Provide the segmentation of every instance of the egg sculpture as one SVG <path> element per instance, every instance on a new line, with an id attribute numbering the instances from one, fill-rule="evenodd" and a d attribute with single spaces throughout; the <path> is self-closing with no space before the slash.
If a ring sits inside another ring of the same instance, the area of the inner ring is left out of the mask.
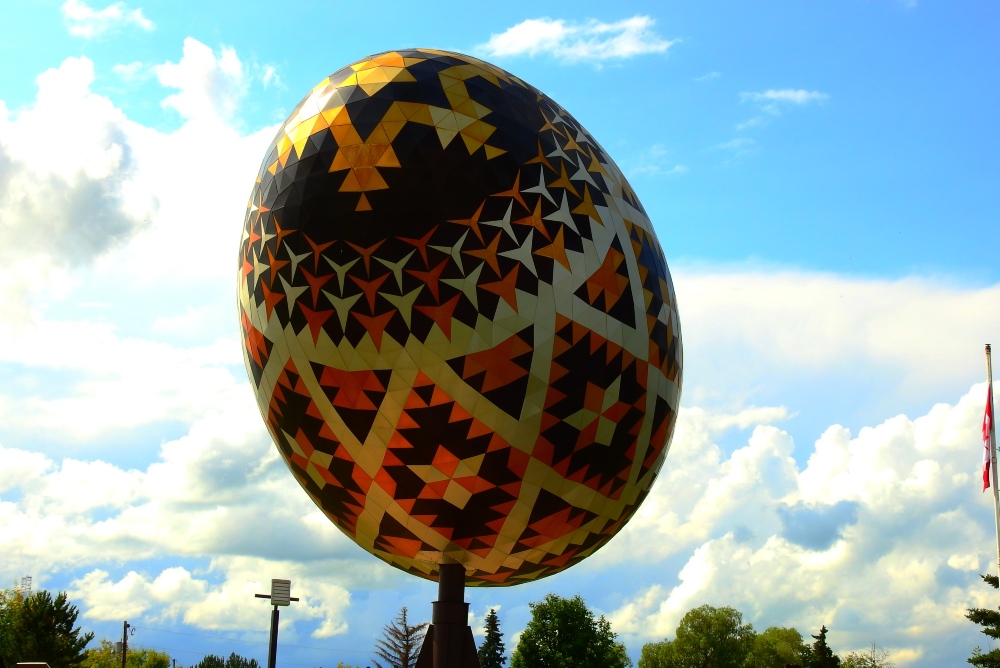
<path id="1" fill-rule="evenodd" d="M 348 65 L 319 82 L 297 106 L 269 146 L 250 196 L 240 247 L 238 297 L 246 366 L 266 426 L 291 472 L 325 515 L 364 550 L 414 575 L 436 580 L 440 563 L 462 563 L 468 585 L 508 586 L 554 574 L 593 554 L 627 522 L 648 493 L 667 454 L 681 392 L 682 344 L 674 288 L 657 236 L 636 194 L 609 155 L 571 115 L 546 95 L 501 68 L 468 56 L 428 48 L 381 53 Z"/>

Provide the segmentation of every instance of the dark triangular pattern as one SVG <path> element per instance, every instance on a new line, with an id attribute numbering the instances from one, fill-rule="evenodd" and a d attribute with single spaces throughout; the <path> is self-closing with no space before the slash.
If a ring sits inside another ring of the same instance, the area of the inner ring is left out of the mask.
<path id="1" fill-rule="evenodd" d="M 334 407 L 346 425 L 358 440 L 363 443 L 367 437 L 377 415 L 377 411 L 352 409 L 338 406 Z"/>
<path id="2" fill-rule="evenodd" d="M 421 387 L 415 387 L 413 391 L 423 400 L 425 404 L 430 404 L 434 389 L 434 385 L 429 385 Z"/>
<path id="3" fill-rule="evenodd" d="M 509 415 L 516 418 L 520 417 L 527 389 L 533 353 L 534 337 L 533 326 L 528 326 L 510 338 L 502 342 L 493 348 L 448 360 L 449 366 L 471 387 L 480 392 L 495 405 Z M 508 381 L 497 386 L 498 378 Z"/>

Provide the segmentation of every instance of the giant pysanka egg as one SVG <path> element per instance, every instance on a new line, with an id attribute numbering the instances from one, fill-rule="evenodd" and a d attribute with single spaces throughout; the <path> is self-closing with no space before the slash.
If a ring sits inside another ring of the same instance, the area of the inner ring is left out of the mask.
<path id="1" fill-rule="evenodd" d="M 682 347 L 676 300 L 663 252 L 641 202 L 610 156 L 572 115 L 534 87 L 490 63 L 452 52 L 417 49 L 383 53 L 351 64 L 319 82 L 293 111 L 270 145 L 250 196 L 239 256 L 239 306 L 248 372 L 267 427 L 290 470 L 323 513 L 358 545 L 395 567 L 434 580 L 440 563 L 463 563 L 470 585 L 511 585 L 557 573 L 595 552 L 627 522 L 648 493 L 666 456 L 680 400 Z"/>

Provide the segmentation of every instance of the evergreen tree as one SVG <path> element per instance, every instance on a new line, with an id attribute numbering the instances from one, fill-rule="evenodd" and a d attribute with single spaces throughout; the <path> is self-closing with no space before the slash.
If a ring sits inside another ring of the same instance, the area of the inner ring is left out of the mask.
<path id="1" fill-rule="evenodd" d="M 486 633 L 485 638 L 478 650 L 478 655 L 481 668 L 503 668 L 505 661 L 505 647 L 502 641 L 502 634 L 499 628 L 499 621 L 495 609 L 490 609 L 485 620 L 485 627 Z"/>
<path id="2" fill-rule="evenodd" d="M 231 653 L 229 657 L 224 659 L 220 656 L 212 654 L 207 655 L 197 664 L 191 668 L 261 668 L 259 663 L 255 658 L 248 659 L 235 653 Z M 129 660 L 130 665 L 131 667 L 131 660 Z"/>
<path id="3" fill-rule="evenodd" d="M 225 660 L 220 656 L 212 654 L 205 655 L 202 660 L 193 666 L 193 668 L 225 668 Z"/>
<path id="4" fill-rule="evenodd" d="M 375 655 L 387 663 L 386 668 L 414 668 L 423 639 L 426 623 L 412 626 L 408 624 L 407 609 L 404 605 L 395 619 L 384 627 L 382 639 L 376 642 Z M 378 661 L 373 660 L 374 665 L 378 668 L 384 668 Z"/>
<path id="5" fill-rule="evenodd" d="M 81 629 L 75 625 L 79 613 L 75 605 L 70 604 L 64 592 L 60 592 L 54 599 L 48 591 L 42 590 L 26 597 L 20 591 L 0 590 L 0 667 L 13 668 L 19 662 L 31 661 L 48 663 L 53 668 L 77 668 L 85 659 L 84 648 L 93 639 L 94 633 L 81 634 Z"/>
<path id="6" fill-rule="evenodd" d="M 967 619 L 983 627 L 981 632 L 994 639 L 1000 639 L 1000 611 L 992 609 L 980 608 L 972 608 L 967 610 Z M 985 668 L 1000 668 L 1000 648 L 995 648 L 985 653 L 977 646 L 973 651 L 972 655 L 967 661 L 971 664 Z M 997 576 L 989 575 L 981 575 L 982 579 L 996 590 L 1000 586 L 1000 580 Z"/>
<path id="7" fill-rule="evenodd" d="M 828 632 L 827 626 L 823 625 L 818 635 L 812 635 L 815 641 L 809 650 L 803 657 L 803 664 L 804 668 L 840 668 L 841 664 L 840 657 L 833 653 L 826 641 L 826 636 Z"/>
<path id="8" fill-rule="evenodd" d="M 617 637 L 603 615 L 596 619 L 579 595 L 567 600 L 554 594 L 548 594 L 542 602 L 529 604 L 533 616 L 521 636 L 511 661 L 511 668 L 621 668 L 632 665 L 624 645 L 617 641 Z"/>

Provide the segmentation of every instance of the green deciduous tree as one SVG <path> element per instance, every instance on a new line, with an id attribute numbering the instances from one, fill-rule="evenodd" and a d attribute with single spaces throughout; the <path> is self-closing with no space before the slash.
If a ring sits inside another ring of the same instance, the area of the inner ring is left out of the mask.
<path id="1" fill-rule="evenodd" d="M 808 648 L 804 643 L 801 634 L 793 628 L 770 627 L 764 631 L 755 635 L 750 652 L 744 664 L 745 668 L 783 668 L 787 665 L 802 665 L 803 657 Z"/>
<path id="2" fill-rule="evenodd" d="M 673 665 L 672 660 L 672 643 L 666 640 L 661 642 L 653 642 L 643 645 L 638 663 L 638 668 L 669 668 Z"/>
<path id="3" fill-rule="evenodd" d="M 485 620 L 485 637 L 478 650 L 478 655 L 481 668 L 503 668 L 505 661 L 505 647 L 502 641 L 503 635 L 499 628 L 499 621 L 495 609 L 490 609 Z"/>
<path id="4" fill-rule="evenodd" d="M 841 664 L 841 658 L 834 653 L 825 640 L 828 632 L 827 626 L 823 625 L 818 635 L 813 635 L 814 642 L 805 654 L 803 658 L 803 668 L 840 668 Z"/>
<path id="5" fill-rule="evenodd" d="M 414 668 L 423 640 L 426 623 L 411 626 L 408 622 L 407 613 L 407 608 L 403 607 L 395 619 L 383 628 L 383 638 L 376 642 L 375 655 L 386 663 L 386 668 Z M 384 668 L 378 661 L 373 660 L 374 665 L 378 668 Z"/>
<path id="6" fill-rule="evenodd" d="M 624 645 L 617 641 L 617 637 L 604 617 L 595 618 L 579 595 L 567 599 L 549 593 L 541 602 L 530 604 L 532 617 L 521 636 L 511 661 L 511 668 L 624 668 L 632 665 Z"/>
<path id="7" fill-rule="evenodd" d="M 675 639 L 670 644 L 668 652 L 669 666 L 673 668 L 738 668 L 743 665 L 753 646 L 754 634 L 752 625 L 743 623 L 741 613 L 730 607 L 717 608 L 709 605 L 703 605 L 686 613 L 678 626 Z"/>
<path id="8" fill-rule="evenodd" d="M 102 639 L 98 647 L 86 650 L 81 668 L 122 668 L 121 655 L 115 651 L 115 644 L 107 639 Z M 170 668 L 171 660 L 168 654 L 151 649 L 129 647 L 127 655 L 126 668 Z"/>
<path id="9" fill-rule="evenodd" d="M 793 628 L 771 627 L 757 635 L 750 624 L 743 624 L 741 612 L 729 607 L 716 607 L 704 605 L 685 613 L 677 629 L 675 639 L 643 645 L 638 668 L 782 668 L 786 665 L 797 665 L 801 663 L 803 654 L 807 649 L 799 632 Z"/>
<path id="10" fill-rule="evenodd" d="M 84 659 L 84 648 L 93 638 L 93 633 L 81 634 L 81 629 L 75 626 L 79 614 L 77 608 L 69 602 L 64 592 L 60 592 L 54 599 L 48 591 L 42 590 L 26 597 L 21 592 L 3 589 L 0 593 L 0 664 L 6 668 L 13 668 L 17 662 L 28 661 L 46 662 L 53 668 L 77 668 Z"/>
<path id="11" fill-rule="evenodd" d="M 992 609 L 980 608 L 967 609 L 966 618 L 982 627 L 982 633 L 994 639 L 1000 639 L 1000 611 Z M 971 664 L 985 668 L 1000 668 L 1000 648 L 995 648 L 985 653 L 977 646 L 973 651 L 972 655 L 967 661 Z M 984 581 L 995 589 L 1000 588 L 1000 580 L 997 576 L 989 575 L 981 575 Z"/>

